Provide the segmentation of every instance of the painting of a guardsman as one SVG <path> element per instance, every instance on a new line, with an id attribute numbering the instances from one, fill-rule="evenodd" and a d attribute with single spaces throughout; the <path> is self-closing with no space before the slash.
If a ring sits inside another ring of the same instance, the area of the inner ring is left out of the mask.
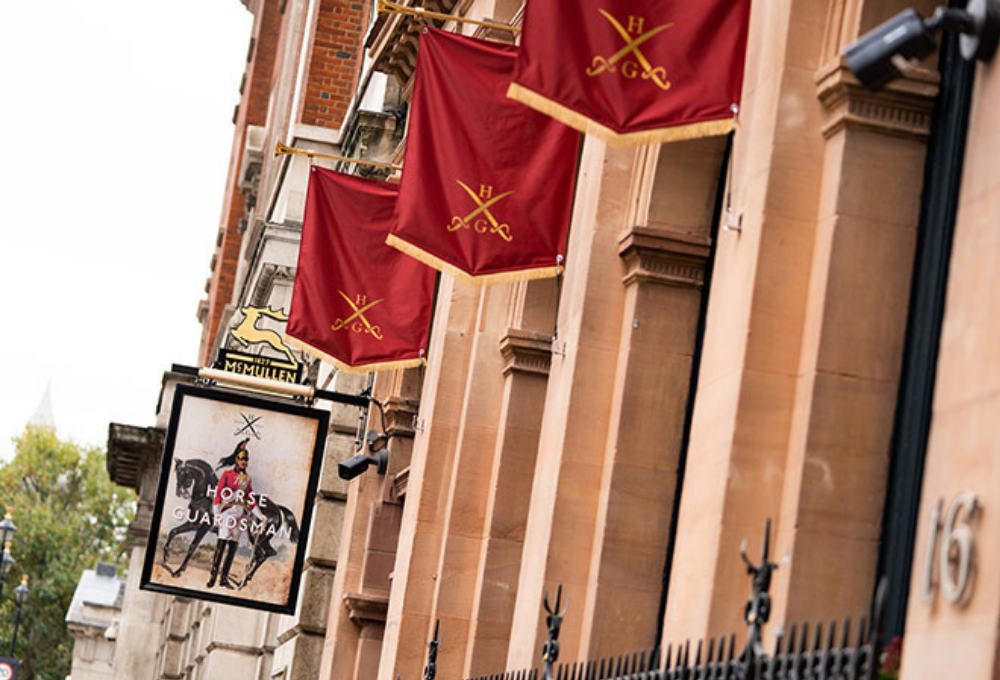
<path id="1" fill-rule="evenodd" d="M 222 473 L 215 491 L 213 505 L 218 514 L 218 539 L 212 561 L 210 577 L 206 585 L 210 588 L 215 586 L 217 577 L 220 586 L 231 589 L 235 586 L 229 581 L 229 574 L 234 558 L 247 524 L 245 518 L 251 513 L 255 513 L 263 520 L 263 516 L 257 508 L 257 500 L 253 491 L 251 476 L 248 471 L 249 457 L 248 438 L 239 442 L 231 457 L 220 461 L 220 468 L 232 463 L 231 468 Z"/>
<path id="2" fill-rule="evenodd" d="M 200 386 L 178 385 L 175 391 L 140 586 L 147 590 L 282 613 L 293 613 L 305 558 L 305 548 L 330 413 L 292 403 Z"/>

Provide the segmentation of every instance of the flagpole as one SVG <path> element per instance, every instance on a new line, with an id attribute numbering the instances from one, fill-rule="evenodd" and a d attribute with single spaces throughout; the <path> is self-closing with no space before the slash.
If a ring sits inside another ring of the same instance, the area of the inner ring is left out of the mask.
<path id="1" fill-rule="evenodd" d="M 417 7 L 407 7 L 388 0 L 379 0 L 378 11 L 384 13 L 391 13 L 406 14 L 431 19 L 461 23 L 467 23 L 494 29 L 517 33 L 521 31 L 520 27 L 494 22 L 473 19 L 436 12 Z"/>
<path id="2" fill-rule="evenodd" d="M 389 163 L 368 160 L 356 159 L 329 154 L 308 150 L 297 149 L 286 145 L 278 141 L 275 148 L 274 156 L 285 155 L 299 155 L 306 156 L 310 158 L 320 158 L 349 163 L 353 163 L 370 166 L 395 170 L 401 170 L 402 166 Z"/>

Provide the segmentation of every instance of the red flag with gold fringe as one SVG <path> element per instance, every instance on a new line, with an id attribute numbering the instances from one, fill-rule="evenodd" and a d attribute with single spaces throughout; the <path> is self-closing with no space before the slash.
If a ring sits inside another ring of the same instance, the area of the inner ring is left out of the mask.
<path id="1" fill-rule="evenodd" d="M 617 146 L 672 141 L 723 134 L 732 130 L 740 102 L 751 0 L 603 0 L 599 3 L 577 0 L 527 0 L 521 43 L 509 96 L 578 129 Z"/>
<path id="2" fill-rule="evenodd" d="M 569 226 L 579 133 L 506 97 L 517 48 L 429 29 L 420 38 L 408 133 L 395 222 L 387 242 L 420 260 L 465 281 L 478 283 L 555 276 L 561 268 Z"/>
<path id="3" fill-rule="evenodd" d="M 423 363 L 433 304 L 434 270 L 384 244 L 391 225 L 398 192 L 397 185 L 311 167 L 298 263 L 286 335 L 286 341 L 347 371 L 358 372 L 415 366 Z"/>

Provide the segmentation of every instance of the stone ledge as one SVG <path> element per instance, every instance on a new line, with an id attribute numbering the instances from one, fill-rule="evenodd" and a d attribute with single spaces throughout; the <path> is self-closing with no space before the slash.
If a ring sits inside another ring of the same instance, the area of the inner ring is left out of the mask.
<path id="1" fill-rule="evenodd" d="M 645 282 L 701 289 L 704 285 L 705 269 L 710 252 L 710 240 L 706 237 L 659 228 L 635 226 L 619 239 L 619 254 L 626 266 L 626 272 L 622 280 L 626 286 L 639 282 Z"/>
<path id="2" fill-rule="evenodd" d="M 819 71 L 816 77 L 816 95 L 828 113 L 828 118 L 822 129 L 823 137 L 828 138 L 846 128 L 859 129 L 925 141 L 929 134 L 934 103 L 940 84 L 940 74 L 935 71 L 919 68 L 888 84 L 880 91 L 874 92 L 864 87 L 850 71 L 842 57 L 839 62 L 834 63 Z"/>
<path id="3" fill-rule="evenodd" d="M 387 614 L 389 600 L 388 595 L 379 595 L 355 593 L 344 593 L 343 598 L 344 603 L 348 610 L 349 618 L 358 625 L 362 626 L 368 623 L 385 623 Z"/>
<path id="4" fill-rule="evenodd" d="M 505 361 L 502 371 L 504 377 L 515 371 L 547 376 L 549 372 L 551 360 L 551 349 L 552 341 L 551 337 L 540 333 L 513 328 L 509 328 L 500 341 L 500 351 Z"/>
<path id="5" fill-rule="evenodd" d="M 418 410 L 418 401 L 396 396 L 392 396 L 387 399 L 384 405 L 386 433 L 393 437 L 399 437 L 412 439 L 415 435 L 414 420 Z"/>

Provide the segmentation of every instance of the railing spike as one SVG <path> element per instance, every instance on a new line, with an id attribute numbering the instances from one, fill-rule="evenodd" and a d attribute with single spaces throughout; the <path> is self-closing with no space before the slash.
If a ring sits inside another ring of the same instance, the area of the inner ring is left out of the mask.
<path id="1" fill-rule="evenodd" d="M 814 633 L 813 651 L 820 651 L 822 643 L 823 635 L 822 636 L 823 628 L 823 623 L 824 622 L 820 621 L 816 623 L 815 635 Z"/>
<path id="2" fill-rule="evenodd" d="M 829 650 L 834 648 L 834 643 L 836 638 L 836 634 L 837 624 L 836 620 L 831 619 L 829 623 L 829 627 L 827 633 L 827 640 L 826 649 Z"/>
<path id="3" fill-rule="evenodd" d="M 731 634 L 730 637 L 729 650 L 728 655 L 729 653 L 729 660 L 731 661 L 734 659 L 736 642 L 735 634 Z"/>
<path id="4" fill-rule="evenodd" d="M 859 622 L 859 627 L 857 639 L 857 647 L 861 647 L 867 639 L 867 618 L 865 615 L 861 615 Z"/>
<path id="5" fill-rule="evenodd" d="M 847 617 L 844 621 L 844 625 L 842 631 L 840 647 L 842 648 L 846 648 L 849 646 L 850 634 L 851 622 L 851 618 Z"/>

